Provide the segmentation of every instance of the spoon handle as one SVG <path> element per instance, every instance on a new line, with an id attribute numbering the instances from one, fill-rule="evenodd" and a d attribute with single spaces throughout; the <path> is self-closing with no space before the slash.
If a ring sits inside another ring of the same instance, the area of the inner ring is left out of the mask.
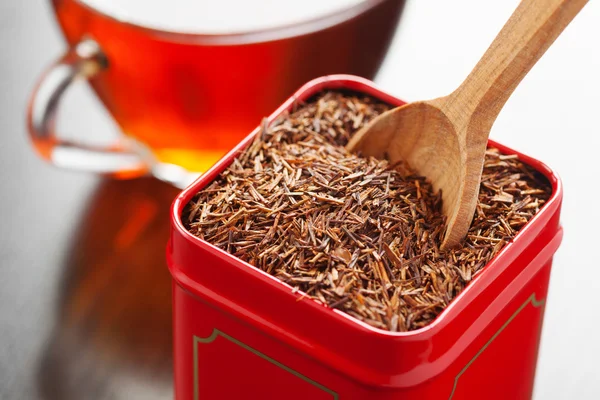
<path id="1" fill-rule="evenodd" d="M 455 121 L 464 124 L 463 133 L 467 135 L 467 143 L 480 142 L 486 143 L 488 135 L 494 121 L 511 94 L 523 78 L 570 22 L 589 0 L 522 0 L 516 9 L 473 70 L 460 87 L 445 99 L 443 107 L 446 113 L 453 116 Z"/>

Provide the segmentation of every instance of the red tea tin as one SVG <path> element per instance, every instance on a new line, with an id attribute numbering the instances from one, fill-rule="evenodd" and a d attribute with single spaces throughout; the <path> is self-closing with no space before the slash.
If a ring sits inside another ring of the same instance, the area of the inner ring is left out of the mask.
<path id="1" fill-rule="evenodd" d="M 377 329 L 307 298 L 279 280 L 188 233 L 180 220 L 181 211 L 191 198 L 230 164 L 235 156 L 247 146 L 259 127 L 235 148 L 177 197 L 172 206 L 172 230 L 166 256 L 173 279 L 175 399 L 337 399 L 346 400 L 367 399 L 386 400 L 439 399 L 450 400 L 473 399 L 530 399 L 532 394 L 538 349 L 552 260 L 563 236 L 559 218 L 563 191 L 559 178 L 543 163 L 492 141 L 488 142 L 506 154 L 518 154 L 521 159 L 542 173 L 550 180 L 553 190 L 551 198 L 535 217 L 527 224 L 430 325 L 412 332 L 394 333 Z M 393 105 L 402 105 L 402 101 L 376 88 L 370 81 L 348 75 L 337 75 L 320 78 L 307 83 L 270 116 L 270 121 L 293 106 L 294 102 L 307 99 L 325 89 L 344 89 L 368 94 Z"/>

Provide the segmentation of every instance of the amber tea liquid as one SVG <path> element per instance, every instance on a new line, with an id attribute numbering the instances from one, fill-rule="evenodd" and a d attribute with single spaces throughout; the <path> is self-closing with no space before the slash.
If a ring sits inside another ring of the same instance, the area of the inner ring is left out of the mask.
<path id="1" fill-rule="evenodd" d="M 284 100 L 303 84 L 316 77 L 336 73 L 348 73 L 373 79 L 385 55 L 403 7 L 403 0 L 302 0 L 290 7 L 290 2 L 278 0 L 53 0 L 58 19 L 67 40 L 72 46 L 85 37 L 96 39 L 108 59 L 109 67 L 91 80 L 91 84 L 99 97 L 119 125 L 124 134 L 148 146 L 160 161 L 181 165 L 191 171 L 205 171 L 253 129 Z"/>

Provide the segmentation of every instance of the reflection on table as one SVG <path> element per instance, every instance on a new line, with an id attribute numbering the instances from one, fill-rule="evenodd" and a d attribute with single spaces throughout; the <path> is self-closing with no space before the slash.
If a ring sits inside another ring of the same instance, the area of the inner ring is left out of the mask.
<path id="1" fill-rule="evenodd" d="M 171 283 L 164 256 L 169 230 L 169 206 L 177 193 L 176 189 L 152 179 L 142 179 L 131 181 L 104 181 L 90 200 L 87 212 L 80 222 L 69 257 L 65 262 L 58 303 L 56 323 L 40 361 L 38 376 L 39 394 L 45 399 L 172 399 L 172 370 Z"/>

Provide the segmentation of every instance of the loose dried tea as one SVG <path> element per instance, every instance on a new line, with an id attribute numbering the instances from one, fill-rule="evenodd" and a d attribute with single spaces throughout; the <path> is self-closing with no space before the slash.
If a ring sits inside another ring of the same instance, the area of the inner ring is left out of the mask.
<path id="1" fill-rule="evenodd" d="M 512 155 L 503 155 L 496 148 L 487 151 L 476 212 L 469 232 L 461 247 L 443 252 L 439 248 L 443 234 L 445 220 L 441 212 L 441 197 L 424 178 L 413 174 L 404 165 L 390 165 L 387 161 L 361 157 L 350 153 L 343 147 L 357 130 L 390 107 L 371 98 L 336 92 L 329 92 L 281 117 L 258 135 L 252 144 L 222 173 L 187 205 L 182 216 L 187 229 L 193 234 L 276 277 L 316 300 L 347 313 L 375 327 L 395 331 L 409 331 L 428 325 L 464 288 L 518 231 L 543 205 L 550 195 L 551 187 L 544 177 Z"/>

